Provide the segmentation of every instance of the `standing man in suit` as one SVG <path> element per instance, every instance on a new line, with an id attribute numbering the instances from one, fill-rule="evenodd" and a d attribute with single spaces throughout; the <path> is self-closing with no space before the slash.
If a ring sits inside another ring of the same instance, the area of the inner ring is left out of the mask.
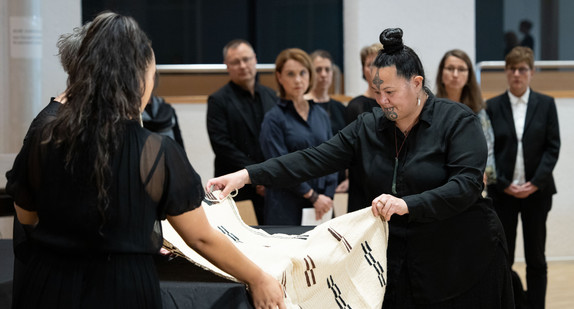
<path id="1" fill-rule="evenodd" d="M 275 106 L 278 100 L 275 91 L 256 82 L 256 55 L 250 43 L 244 40 L 237 39 L 230 42 L 223 48 L 223 55 L 230 81 L 216 92 L 209 96 L 207 112 L 207 128 L 212 148 L 215 154 L 214 173 L 216 177 L 240 170 L 251 164 L 262 162 L 264 158 L 260 149 L 259 138 L 261 125 L 265 113 Z M 245 186 L 234 199 L 238 201 L 245 200 L 252 200 L 259 226 L 263 224 L 264 186 Z"/>
<path id="2" fill-rule="evenodd" d="M 527 289 L 525 297 L 519 277 L 514 273 L 514 287 L 517 308 L 524 306 L 529 309 L 544 308 L 547 283 L 547 265 L 545 256 L 546 220 L 552 204 L 552 196 L 557 192 L 552 173 L 558 159 L 560 144 L 559 125 L 554 98 L 532 91 L 529 86 L 534 73 L 534 57 L 531 48 L 519 46 L 512 49 L 505 59 L 505 71 L 509 88 L 507 92 L 487 101 L 487 112 L 490 117 L 495 137 L 494 149 L 497 172 L 497 183 L 489 186 L 488 190 L 505 231 L 509 252 L 510 266 L 514 261 L 517 223 L 519 214 L 522 222 L 526 268 L 526 281 Z"/>

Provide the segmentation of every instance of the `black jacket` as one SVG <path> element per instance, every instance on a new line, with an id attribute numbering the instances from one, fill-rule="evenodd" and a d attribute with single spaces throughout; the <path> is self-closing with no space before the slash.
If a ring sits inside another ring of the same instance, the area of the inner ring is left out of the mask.
<path id="1" fill-rule="evenodd" d="M 214 174 L 218 176 L 237 171 L 248 165 L 263 161 L 263 156 L 260 148 L 259 137 L 261 124 L 263 117 L 259 119 L 253 114 L 251 108 L 248 104 L 253 104 L 253 100 L 260 103 L 264 114 L 277 104 L 278 99 L 273 89 L 257 84 L 255 86 L 255 99 L 249 93 L 234 83 L 230 82 L 208 97 L 207 118 L 207 128 L 211 145 L 215 155 Z"/>
<path id="2" fill-rule="evenodd" d="M 527 109 L 524 130 L 522 139 L 526 181 L 530 182 L 539 188 L 540 193 L 552 194 L 556 193 L 556 188 L 552 173 L 558 159 L 560 144 L 559 126 L 555 102 L 553 98 L 536 92 L 531 91 L 527 105 Z M 512 109 L 508 93 L 506 92 L 487 101 L 487 113 L 490 118 L 495 138 L 494 150 L 497 173 L 497 183 L 495 188 L 498 192 L 502 192 L 512 183 L 517 151 L 517 140 Z"/>

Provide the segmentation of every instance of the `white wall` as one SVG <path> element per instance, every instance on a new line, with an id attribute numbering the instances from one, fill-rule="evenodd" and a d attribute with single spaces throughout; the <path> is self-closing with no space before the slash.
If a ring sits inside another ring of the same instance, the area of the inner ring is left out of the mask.
<path id="1" fill-rule="evenodd" d="M 424 65 L 428 88 L 434 89 L 434 83 L 439 62 L 445 52 L 456 47 L 467 52 L 474 62 L 475 56 L 475 0 L 438 0 L 430 1 L 408 0 L 399 1 L 385 0 L 344 0 L 344 50 L 345 94 L 351 96 L 355 96 L 364 92 L 368 85 L 362 78 L 362 70 L 360 62 L 360 48 L 378 42 L 379 35 L 385 28 L 396 27 L 402 28 L 404 32 L 404 43 L 415 50 Z"/>
<path id="2" fill-rule="evenodd" d="M 9 54 L 7 91 L 8 105 L 6 110 L 9 115 L 7 121 L 10 134 L 5 137 L 5 148 L 12 153 L 20 148 L 22 139 L 28 127 L 29 122 L 39 110 L 41 97 L 42 68 L 43 27 L 40 0 L 22 0 L 18 1 L 8 0 L 8 6 Z"/>
<path id="3" fill-rule="evenodd" d="M 0 115 L 0 139 L 0 153 L 2 152 L 6 134 L 9 130 L 5 127 L 8 117 L 7 109 L 8 111 L 8 99 L 9 97 L 7 92 L 8 72 L 9 65 L 8 64 L 9 50 L 8 31 L 2 30 L 0 33 L 0 110 L 3 111 Z M 0 0 L 0 29 L 8 29 L 8 15 L 7 0 Z"/>
<path id="4" fill-rule="evenodd" d="M 56 44 L 58 39 L 61 34 L 73 32 L 73 28 L 81 26 L 81 1 L 77 0 L 52 0 L 43 2 L 42 11 L 43 21 L 44 37 L 42 71 L 42 107 L 48 104 L 50 97 L 56 96 L 65 90 L 67 75 L 63 70 L 59 60 Z"/>
<path id="5" fill-rule="evenodd" d="M 207 131 L 206 123 L 207 103 L 201 104 L 174 104 L 172 105 L 176 111 L 187 156 L 193 167 L 200 176 L 204 184 L 214 176 L 214 154 L 211 147 Z"/>
<path id="6" fill-rule="evenodd" d="M 0 118 L 0 127 L 2 131 L 0 135 L 0 153 L 18 152 L 22 140 L 31 120 L 48 102 L 51 96 L 55 96 L 65 89 L 66 83 L 66 75 L 61 67 L 57 53 L 56 43 L 59 36 L 64 33 L 70 32 L 81 23 L 81 0 L 52 0 L 48 3 L 38 0 L 39 6 L 39 16 L 42 20 L 42 38 L 40 62 L 38 66 L 34 66 L 34 60 L 29 61 L 11 57 L 10 51 L 9 22 L 10 17 L 26 17 L 24 6 L 20 0 L 0 0 L 0 62 L 0 107 L 3 112 Z M 19 68 L 26 68 L 30 74 L 22 74 Z M 24 82 L 14 82 L 15 78 Z M 27 80 L 32 84 L 26 84 Z M 31 64 L 34 68 L 30 69 Z"/>

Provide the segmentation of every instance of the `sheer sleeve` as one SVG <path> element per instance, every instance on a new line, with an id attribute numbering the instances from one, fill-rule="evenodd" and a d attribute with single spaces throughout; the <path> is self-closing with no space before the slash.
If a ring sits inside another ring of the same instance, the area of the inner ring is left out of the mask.
<path id="1" fill-rule="evenodd" d="M 23 208 L 30 211 L 34 211 L 35 208 L 30 198 L 31 194 L 31 190 L 28 178 L 28 163 L 27 163 L 30 151 L 30 143 L 26 143 L 21 149 L 14 162 L 12 169 L 6 173 L 7 182 L 6 187 L 6 192 L 14 199 L 14 203 Z"/>
<path id="2" fill-rule="evenodd" d="M 26 135 L 23 145 L 14 162 L 12 169 L 6 173 L 7 182 L 6 191 L 13 199 L 15 204 L 29 211 L 36 211 L 36 206 L 34 202 L 41 177 L 41 167 L 40 162 L 41 154 L 46 146 L 41 144 L 41 140 L 42 130 L 38 128 L 31 128 Z"/>
<path id="3" fill-rule="evenodd" d="M 487 113 L 485 109 L 482 109 L 478 114 L 480 120 L 487 145 L 488 152 L 487 161 L 486 165 L 485 172 L 487 176 L 487 183 L 488 185 L 496 183 L 496 169 L 494 157 L 494 135 L 491 123 Z"/>
<path id="4" fill-rule="evenodd" d="M 167 215 L 175 216 L 194 209 L 200 206 L 205 194 L 200 178 L 189 162 L 182 148 L 174 141 L 168 137 L 163 137 L 152 133 L 148 138 L 145 144 L 142 152 L 141 169 L 140 173 L 147 192 L 155 202 L 159 202 L 159 216 L 161 220 L 165 219 Z"/>
<path id="5" fill-rule="evenodd" d="M 13 168 L 6 173 L 7 182 L 6 189 L 7 193 L 11 195 L 17 205 L 29 211 L 35 211 L 35 206 L 33 205 L 32 184 L 38 185 L 40 177 L 40 170 L 38 165 L 40 156 L 40 147 L 41 133 L 46 124 L 54 120 L 58 110 L 61 104 L 52 98 L 50 102 L 33 120 L 24 138 L 22 147 L 14 162 Z"/>

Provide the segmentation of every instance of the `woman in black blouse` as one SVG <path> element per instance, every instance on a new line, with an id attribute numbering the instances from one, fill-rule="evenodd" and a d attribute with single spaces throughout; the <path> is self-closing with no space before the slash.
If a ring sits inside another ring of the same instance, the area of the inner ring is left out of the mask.
<path id="1" fill-rule="evenodd" d="M 324 50 L 316 50 L 310 54 L 316 79 L 313 87 L 305 97 L 307 99 L 311 100 L 324 109 L 327 113 L 331 122 L 331 128 L 333 135 L 337 134 L 346 125 L 345 120 L 345 105 L 342 103 L 330 97 L 329 92 L 333 82 L 334 68 L 333 59 L 330 53 Z"/>
<path id="2" fill-rule="evenodd" d="M 388 282 L 383 308 L 514 308 L 503 231 L 489 200 L 481 197 L 487 149 L 478 117 L 467 106 L 437 98 L 424 85 L 424 69 L 414 50 L 402 44 L 402 29 L 385 29 L 380 37 L 383 48 L 374 63 L 372 85 L 381 108 L 362 115 L 330 140 L 316 147 L 250 166 L 236 173 L 210 180 L 208 186 L 215 185 L 225 195 L 247 183 L 271 185 L 287 185 L 293 182 L 330 173 L 344 167 L 355 166 L 365 180 L 365 186 L 358 197 L 365 206 L 371 205 L 373 214 L 389 221 L 390 231 L 387 255 L 388 259 Z"/>
<path id="3" fill-rule="evenodd" d="M 159 283 L 152 256 L 158 253 L 163 241 L 160 220 L 167 219 L 188 244 L 219 267 L 250 286 L 256 308 L 284 308 L 280 284 L 241 254 L 225 236 L 211 228 L 200 205 L 204 195 L 199 177 L 189 163 L 183 150 L 172 140 L 142 128 L 139 118 L 150 97 L 154 82 L 155 60 L 150 41 L 133 19 L 113 13 L 101 13 L 89 26 L 77 54 L 77 62 L 70 68 L 66 104 L 61 105 L 56 114 L 46 116 L 46 124 L 33 128 L 8 175 L 7 191 L 14 199 L 18 221 L 31 227 L 30 236 L 35 246 L 30 254 L 22 284 L 14 299 L 14 308 L 162 308 Z"/>

